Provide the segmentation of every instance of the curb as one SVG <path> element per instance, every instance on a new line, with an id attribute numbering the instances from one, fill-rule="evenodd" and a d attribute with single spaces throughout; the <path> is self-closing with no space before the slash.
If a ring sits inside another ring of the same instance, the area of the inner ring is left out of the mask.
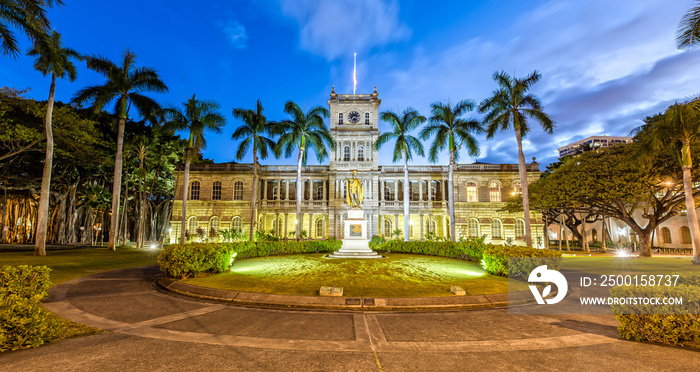
<path id="1" fill-rule="evenodd" d="M 323 297 L 271 294 L 244 292 L 216 289 L 187 284 L 161 275 L 155 279 L 156 284 L 164 290 L 188 297 L 225 303 L 233 305 L 271 307 L 317 309 L 338 310 L 375 311 L 412 310 L 440 310 L 490 308 L 498 308 L 535 302 L 529 290 L 511 294 L 515 301 L 508 302 L 509 293 L 466 296 L 440 297 L 399 298 L 331 297 Z"/>

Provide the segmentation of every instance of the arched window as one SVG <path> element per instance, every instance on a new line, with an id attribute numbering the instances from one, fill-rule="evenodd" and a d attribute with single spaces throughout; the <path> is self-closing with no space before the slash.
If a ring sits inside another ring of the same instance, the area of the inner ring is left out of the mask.
<path id="1" fill-rule="evenodd" d="M 513 191 L 513 195 L 520 194 L 522 193 L 522 186 L 520 181 L 518 180 L 514 181 L 513 181 L 512 185 Z"/>
<path id="2" fill-rule="evenodd" d="M 324 234 L 324 228 L 323 219 L 320 218 L 316 220 L 315 227 L 315 234 L 317 238 L 322 238 Z"/>
<path id="3" fill-rule="evenodd" d="M 343 113 L 339 113 L 338 116 L 338 123 L 339 125 L 343 125 Z"/>
<path id="4" fill-rule="evenodd" d="M 434 234 L 436 234 L 437 230 L 437 222 L 434 220 L 429 220 L 428 223 L 427 229 L 429 233 Z"/>
<path id="5" fill-rule="evenodd" d="M 350 161 L 351 151 L 350 146 L 346 146 L 344 147 L 344 151 L 343 160 L 346 161 Z"/>
<path id="6" fill-rule="evenodd" d="M 220 181 L 217 181 L 212 184 L 212 199 L 210 200 L 221 200 L 221 196 L 222 184 Z"/>
<path id="7" fill-rule="evenodd" d="M 502 239 L 503 237 L 502 228 L 502 224 L 500 220 L 498 219 L 493 219 L 491 222 L 491 235 L 492 239 Z"/>
<path id="8" fill-rule="evenodd" d="M 520 219 L 516 219 L 514 228 L 515 236 L 516 239 L 520 239 L 524 238 L 525 234 L 525 227 L 524 220 Z"/>
<path id="9" fill-rule="evenodd" d="M 410 223 L 409 226 L 409 238 L 414 238 L 414 227 L 412 223 Z"/>
<path id="10" fill-rule="evenodd" d="M 591 232 L 591 237 L 593 242 L 598 241 L 598 236 L 597 231 L 596 229 L 592 229 Z"/>
<path id="11" fill-rule="evenodd" d="M 218 231 L 220 228 L 220 218 L 216 216 L 212 216 L 214 217 L 211 217 L 209 225 L 210 229 L 209 227 L 210 232 L 212 230 L 219 232 Z"/>
<path id="12" fill-rule="evenodd" d="M 187 232 L 192 235 L 196 234 L 198 226 L 198 224 L 197 217 L 193 216 L 189 218 L 187 224 Z"/>
<path id="13" fill-rule="evenodd" d="M 680 228 L 681 242 L 683 244 L 690 244 L 691 242 L 691 237 L 689 228 L 686 226 L 684 226 Z"/>
<path id="14" fill-rule="evenodd" d="M 493 202 L 500 202 L 501 200 L 501 186 L 500 182 L 496 181 L 491 181 L 489 184 L 489 193 L 490 201 Z"/>
<path id="15" fill-rule="evenodd" d="M 365 114 L 365 125 L 370 125 L 370 114 L 371 113 L 367 112 Z"/>
<path id="16" fill-rule="evenodd" d="M 272 220 L 271 225 L 271 229 L 273 230 L 273 234 L 277 235 L 280 230 L 279 231 L 279 226 L 280 220 L 276 218 Z"/>
<path id="17" fill-rule="evenodd" d="M 662 239 L 662 243 L 666 244 L 670 244 L 672 243 L 671 232 L 670 234 L 670 229 L 666 227 L 663 227 L 661 230 Z"/>
<path id="18" fill-rule="evenodd" d="M 434 201 L 435 201 L 436 196 L 437 192 L 436 188 L 435 187 L 431 187 L 431 200 Z"/>
<path id="19" fill-rule="evenodd" d="M 238 181 L 234 183 L 233 192 L 233 200 L 243 200 L 243 182 L 239 181 Z"/>
<path id="20" fill-rule="evenodd" d="M 387 236 L 391 236 L 393 231 L 392 230 L 392 224 L 390 220 L 389 219 L 385 219 L 384 222 L 384 235 Z"/>
<path id="21" fill-rule="evenodd" d="M 234 231 L 241 232 L 242 230 L 242 221 L 241 217 L 237 216 L 236 216 L 232 218 L 231 229 Z"/>
<path id="22" fill-rule="evenodd" d="M 318 186 L 316 189 L 316 200 L 323 200 L 323 188 L 322 186 Z"/>
<path id="23" fill-rule="evenodd" d="M 276 186 L 275 185 L 272 189 L 272 194 L 273 200 L 277 200 L 279 199 L 277 193 L 278 187 Z"/>
<path id="24" fill-rule="evenodd" d="M 479 221 L 475 218 L 471 218 L 468 222 L 468 234 L 469 238 L 478 238 L 479 236 Z"/>
<path id="25" fill-rule="evenodd" d="M 470 181 L 471 182 L 467 182 L 466 189 L 467 198 L 467 202 L 477 202 L 478 200 L 478 190 L 477 192 L 478 187 L 476 182 Z"/>
<path id="26" fill-rule="evenodd" d="M 358 146 L 357 153 L 357 160 L 360 161 L 364 161 L 364 146 Z"/>
<path id="27" fill-rule="evenodd" d="M 199 200 L 200 190 L 200 182 L 198 181 L 192 181 L 190 184 L 190 199 L 188 200 Z"/>

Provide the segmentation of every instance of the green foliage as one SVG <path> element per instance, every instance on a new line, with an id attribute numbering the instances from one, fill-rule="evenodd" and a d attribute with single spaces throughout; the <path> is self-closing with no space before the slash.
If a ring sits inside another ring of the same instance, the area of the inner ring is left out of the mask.
<path id="1" fill-rule="evenodd" d="M 512 247 L 491 245 L 483 251 L 483 264 L 486 270 L 491 274 L 526 279 L 530 272 L 536 267 L 545 264 L 549 265 L 549 269 L 558 270 L 561 266 L 561 253 L 553 250 L 537 249 L 529 247 L 515 246 Z M 509 258 L 515 258 L 513 257 L 534 258 L 526 260 L 511 260 L 509 266 Z"/>
<path id="2" fill-rule="evenodd" d="M 612 288 L 610 292 L 613 297 L 655 297 L 664 298 L 679 297 L 683 298 L 683 305 L 611 305 L 613 312 L 620 323 L 618 330 L 619 334 L 626 339 L 633 339 L 637 341 L 648 341 L 674 345 L 694 344 L 696 346 L 700 345 L 700 274 L 679 277 L 678 286 L 622 286 Z"/>
<path id="3" fill-rule="evenodd" d="M 242 259 L 275 255 L 309 253 L 333 252 L 341 248 L 343 242 L 333 239 L 328 240 L 295 242 L 297 241 L 268 241 L 221 243 L 203 243 L 180 245 L 171 245 L 164 247 L 158 257 L 161 270 L 169 276 L 180 279 L 185 278 L 198 277 L 204 275 L 224 272 L 229 270 L 235 259 Z"/>
<path id="4" fill-rule="evenodd" d="M 479 261 L 482 257 L 484 251 L 489 245 L 486 244 L 479 240 L 466 240 L 458 242 L 413 241 L 387 240 L 376 245 L 373 249 L 381 252 L 408 253 L 428 255 L 475 261 Z"/>
<path id="5" fill-rule="evenodd" d="M 380 245 L 384 243 L 385 241 L 386 240 L 382 237 L 378 236 L 375 235 L 374 237 L 373 235 L 370 241 L 369 244 L 370 249 L 374 250 L 376 251 Z"/>
<path id="6" fill-rule="evenodd" d="M 0 351 L 15 350 L 37 347 L 54 338 L 62 332 L 62 326 L 52 314 L 45 310 L 41 304 L 48 296 L 47 291 L 50 285 L 49 276 L 50 269 L 45 266 L 22 266 L 6 266 L 0 267 Z"/>
<path id="7" fill-rule="evenodd" d="M 249 237 L 243 233 L 242 230 L 236 229 L 220 229 L 218 232 L 220 236 L 222 241 L 228 243 L 242 241 L 246 241 Z"/>

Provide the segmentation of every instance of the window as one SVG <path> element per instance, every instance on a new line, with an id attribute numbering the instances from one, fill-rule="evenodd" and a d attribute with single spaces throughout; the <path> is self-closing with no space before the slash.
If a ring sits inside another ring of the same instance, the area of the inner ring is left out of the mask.
<path id="1" fill-rule="evenodd" d="M 343 181 L 343 188 L 342 197 L 343 199 L 347 198 L 347 182 L 345 181 Z"/>
<path id="2" fill-rule="evenodd" d="M 468 234 L 469 238 L 478 238 L 479 236 L 479 223 L 477 219 L 473 218 L 468 221 Z"/>
<path id="3" fill-rule="evenodd" d="M 344 149 L 344 153 L 343 160 L 346 161 L 350 161 L 350 155 L 351 153 L 350 146 L 345 146 Z"/>
<path id="4" fill-rule="evenodd" d="M 428 225 L 427 227 L 428 233 L 435 234 L 436 234 L 437 228 L 437 222 L 434 220 L 429 220 L 427 221 Z"/>
<path id="5" fill-rule="evenodd" d="M 596 229 L 592 229 L 591 232 L 591 238 L 594 242 L 598 241 L 598 234 Z"/>
<path id="6" fill-rule="evenodd" d="M 512 185 L 513 189 L 513 195 L 520 194 L 522 193 L 522 186 L 520 181 L 513 181 Z"/>
<path id="7" fill-rule="evenodd" d="M 360 161 L 364 161 L 364 147 L 362 146 L 358 146 L 357 153 L 357 160 Z"/>
<path id="8" fill-rule="evenodd" d="M 243 183 L 244 182 L 238 181 L 234 183 L 233 198 L 233 200 L 243 200 Z"/>
<path id="9" fill-rule="evenodd" d="M 316 200 L 323 200 L 323 188 L 324 187 L 320 186 L 316 188 Z"/>
<path id="10" fill-rule="evenodd" d="M 409 238 L 414 238 L 414 228 L 412 223 L 410 223 L 409 226 Z"/>
<path id="11" fill-rule="evenodd" d="M 671 244 L 672 242 L 670 231 L 670 229 L 666 227 L 663 227 L 661 230 L 662 239 L 662 243 L 667 244 Z"/>
<path id="12" fill-rule="evenodd" d="M 218 231 L 220 228 L 220 218 L 216 216 L 213 216 L 210 220 L 209 226 L 210 226 L 209 230 L 212 231 L 210 230 Z"/>
<path id="13" fill-rule="evenodd" d="M 279 224 L 280 220 L 276 218 L 272 220 L 271 227 L 272 231 L 274 235 L 277 235 L 279 231 Z"/>
<path id="14" fill-rule="evenodd" d="M 200 182 L 198 181 L 192 181 L 190 184 L 190 200 L 199 200 L 200 190 Z"/>
<path id="15" fill-rule="evenodd" d="M 366 113 L 365 114 L 365 125 L 370 125 L 370 113 L 368 112 Z"/>
<path id="16" fill-rule="evenodd" d="M 338 123 L 339 125 L 343 125 L 343 113 L 339 113 L 338 116 Z"/>
<path id="17" fill-rule="evenodd" d="M 520 219 L 516 219 L 515 224 L 515 229 L 514 227 L 515 233 L 515 237 L 516 239 L 520 239 L 524 238 L 525 234 L 525 231 L 524 220 Z"/>
<path id="18" fill-rule="evenodd" d="M 387 201 L 393 201 L 393 197 L 391 188 L 390 187 L 386 187 L 385 190 L 385 198 L 383 198 Z"/>
<path id="19" fill-rule="evenodd" d="M 236 216 L 232 218 L 231 229 L 234 231 L 241 232 L 242 230 L 242 221 L 241 217 L 237 216 Z"/>
<path id="20" fill-rule="evenodd" d="M 217 181 L 212 184 L 212 200 L 221 200 L 221 195 L 222 183 L 218 181 Z"/>
<path id="21" fill-rule="evenodd" d="M 467 182 L 466 190 L 467 196 L 467 202 L 476 202 L 478 201 L 478 197 L 477 188 L 478 188 L 477 183 L 472 181 L 473 182 Z"/>
<path id="22" fill-rule="evenodd" d="M 683 244 L 690 244 L 691 242 L 691 237 L 689 228 L 686 226 L 684 226 L 680 228 L 681 242 Z"/>
<path id="23" fill-rule="evenodd" d="M 279 198 L 277 194 L 278 187 L 276 186 L 275 185 L 272 189 L 272 199 L 274 200 L 278 200 Z"/>
<path id="24" fill-rule="evenodd" d="M 502 239 L 503 236 L 502 231 L 502 224 L 500 220 L 496 219 L 495 219 L 491 221 L 491 235 L 492 239 Z"/>
<path id="25" fill-rule="evenodd" d="M 198 224 L 197 217 L 193 216 L 188 219 L 187 228 L 187 232 L 192 235 L 196 234 L 197 228 L 198 228 Z"/>
<path id="26" fill-rule="evenodd" d="M 322 238 L 324 233 L 324 227 L 323 220 L 319 218 L 319 219 L 316 220 L 316 223 L 315 234 L 317 238 Z"/>
<path id="27" fill-rule="evenodd" d="M 435 187 L 431 187 L 431 200 L 435 202 L 436 196 L 437 191 Z"/>
<path id="28" fill-rule="evenodd" d="M 387 236 L 391 236 L 392 234 L 392 224 L 390 220 L 389 219 L 385 219 L 384 222 L 384 235 Z"/>
<path id="29" fill-rule="evenodd" d="M 413 188 L 413 186 L 409 186 L 409 200 L 412 201 L 417 201 L 419 198 L 419 194 L 416 189 Z"/>
<path id="30" fill-rule="evenodd" d="M 501 184 L 497 181 L 491 181 L 489 184 L 489 191 L 490 201 L 493 202 L 500 202 L 501 200 Z"/>

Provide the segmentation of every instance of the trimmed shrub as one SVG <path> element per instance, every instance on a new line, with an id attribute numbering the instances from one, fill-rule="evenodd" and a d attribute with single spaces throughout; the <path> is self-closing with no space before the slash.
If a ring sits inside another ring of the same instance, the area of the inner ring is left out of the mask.
<path id="1" fill-rule="evenodd" d="M 466 260 L 479 261 L 482 257 L 484 249 L 490 245 L 474 240 L 469 240 L 462 242 L 446 242 L 424 241 L 413 241 L 389 240 L 375 246 L 375 250 L 381 252 L 386 252 L 418 254 L 445 257 Z"/>
<path id="2" fill-rule="evenodd" d="M 169 276 L 180 279 L 190 278 L 205 275 L 225 272 L 229 270 L 235 259 L 241 259 L 274 255 L 332 252 L 341 248 L 343 242 L 333 239 L 323 241 L 269 241 L 225 243 L 201 243 L 181 245 L 171 245 L 164 247 L 158 257 L 161 270 Z"/>
<path id="3" fill-rule="evenodd" d="M 483 265 L 488 272 L 495 275 L 506 276 L 510 275 L 515 278 L 526 279 L 530 272 L 538 266 L 547 264 L 549 269 L 558 270 L 561 266 L 561 253 L 557 251 L 516 246 L 512 247 L 491 245 L 484 250 L 483 257 Z M 534 258 L 526 260 L 516 260 L 510 262 L 514 265 L 509 267 L 509 258 L 519 258 Z"/>
<path id="4" fill-rule="evenodd" d="M 662 298 L 681 297 L 684 301 L 682 305 L 643 305 L 619 304 L 611 305 L 612 310 L 620 324 L 618 331 L 621 337 L 638 341 L 648 341 L 681 346 L 689 344 L 700 347 L 700 274 L 679 277 L 677 286 L 668 287 L 664 286 L 625 286 L 615 287 L 610 290 L 612 297 L 644 297 L 648 298 L 657 297 Z"/>
<path id="5" fill-rule="evenodd" d="M 47 291 L 50 285 L 49 274 L 51 269 L 44 266 L 22 266 L 6 266 L 0 267 L 0 351 L 15 350 L 37 347 L 58 336 L 62 331 L 62 324 L 40 304 L 48 297 Z"/>

